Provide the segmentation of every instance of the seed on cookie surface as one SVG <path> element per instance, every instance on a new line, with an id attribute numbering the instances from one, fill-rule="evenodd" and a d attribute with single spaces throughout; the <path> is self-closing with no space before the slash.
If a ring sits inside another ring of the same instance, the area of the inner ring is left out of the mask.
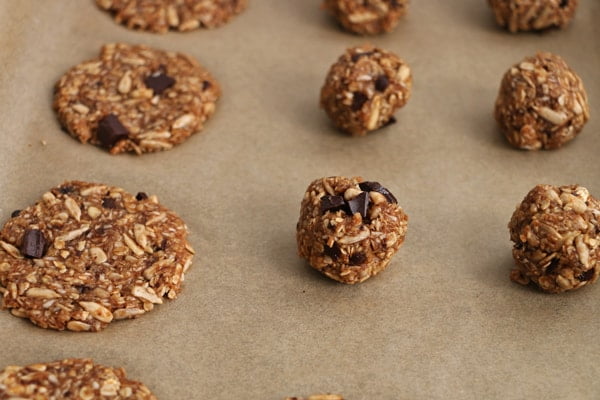
<path id="1" fill-rule="evenodd" d="M 61 330 L 100 331 L 115 319 L 135 318 L 163 302 L 163 296 L 173 300 L 179 294 L 185 270 L 189 267 L 193 254 L 187 240 L 187 229 L 183 221 L 171 211 L 159 204 L 155 196 L 138 199 L 122 189 L 106 185 L 72 181 L 51 189 L 43 195 L 43 199 L 9 220 L 0 232 L 0 292 L 6 292 L 2 299 L 4 309 L 18 310 L 12 314 L 29 319 L 41 327 Z M 122 309 L 141 310 L 145 312 L 117 311 Z M 75 212 L 87 208 L 87 212 Z"/>

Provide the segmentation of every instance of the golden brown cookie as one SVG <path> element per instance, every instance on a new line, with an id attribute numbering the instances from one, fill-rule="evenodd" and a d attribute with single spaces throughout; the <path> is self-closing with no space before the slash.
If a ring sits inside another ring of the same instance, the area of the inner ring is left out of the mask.
<path id="1" fill-rule="evenodd" d="M 541 52 L 512 66 L 504 75 L 495 105 L 495 117 L 504 135 L 512 146 L 522 149 L 533 150 L 544 149 L 548 150 L 557 149 L 573 139 L 582 129 L 589 118 L 589 108 L 586 91 L 580 78 L 566 63 L 561 57 L 550 53 Z"/>
<path id="2" fill-rule="evenodd" d="M 409 66 L 401 59 L 391 52 L 369 45 L 365 45 L 348 49 L 331 67 L 321 90 L 320 104 L 337 128 L 343 131 L 356 136 L 362 136 L 372 131 L 395 122 L 393 115 L 396 110 L 404 106 L 410 98 L 412 85 L 412 75 Z"/>
<path id="3" fill-rule="evenodd" d="M 406 14 L 408 6 L 408 0 L 324 0 L 323 7 L 347 30 L 356 34 L 369 35 L 379 34 L 392 31 L 397 25 L 401 17 Z"/>
<path id="4" fill-rule="evenodd" d="M 493 10 L 497 23 L 502 27 L 507 29 L 513 33 L 520 31 L 539 31 L 551 28 L 563 28 L 567 26 L 574 16 L 578 4 L 578 0 L 489 0 L 489 3 Z"/>
<path id="5" fill-rule="evenodd" d="M 170 30 L 183 31 L 188 31 L 200 28 L 215 28 L 225 24 L 234 16 L 242 12 L 247 7 L 247 0 L 96 0 L 97 5 L 101 8 L 108 11 L 113 15 L 116 22 L 124 25 L 130 29 L 143 30 L 158 33 L 165 33 Z"/>
<path id="6" fill-rule="evenodd" d="M 106 148 L 113 154 L 124 152 L 143 153 L 169 149 L 185 140 L 191 135 L 202 130 L 205 122 L 215 111 L 216 102 L 220 94 L 220 87 L 213 77 L 194 59 L 184 54 L 157 50 L 144 46 L 118 43 L 103 46 L 98 58 L 85 62 L 74 67 L 63 76 L 56 85 L 54 107 L 61 123 L 70 134 L 84 143 L 89 143 Z"/>
<path id="7" fill-rule="evenodd" d="M 299 220 L 297 226 L 297 244 L 300 257 L 307 259 L 311 266 L 331 278 L 344 283 L 353 284 L 362 282 L 385 269 L 403 242 L 406 234 L 408 218 L 391 192 L 377 182 L 363 181 L 361 177 L 349 178 L 336 176 L 314 180 L 309 186 L 302 201 Z"/>
<path id="8" fill-rule="evenodd" d="M 70 399 L 92 400 L 99 399 L 123 400 L 127 399 L 146 400 L 156 400 L 156 398 L 145 385 L 140 382 L 128 379 L 123 368 L 117 368 L 107 367 L 93 363 L 91 359 L 65 359 L 53 362 L 34 364 L 22 367 L 16 366 L 9 366 L 0 371 L 0 399 L 45 399 L 49 400 Z"/>
<path id="9" fill-rule="evenodd" d="M 600 201 L 590 195 L 586 188 L 576 185 L 562 186 L 536 185 L 516 208 L 509 223 L 510 237 L 514 244 L 513 252 L 516 268 L 512 270 L 510 276 L 513 281 L 523 284 L 533 283 L 545 292 L 558 293 L 579 288 L 595 282 L 600 274 Z"/>
<path id="10" fill-rule="evenodd" d="M 41 200 L 32 206 L 16 211 L 0 232 L 0 291 L 3 295 L 3 307 L 11 310 L 12 315 L 29 319 L 40 327 L 60 330 L 85 331 L 99 331 L 115 320 L 138 317 L 152 310 L 155 304 L 162 304 L 164 299 L 175 299 L 179 293 L 184 276 L 192 261 L 193 251 L 187 241 L 187 227 L 177 215 L 158 203 L 156 196 L 147 196 L 143 191 L 134 196 L 119 188 L 101 184 L 72 181 L 51 189 L 42 195 Z"/>

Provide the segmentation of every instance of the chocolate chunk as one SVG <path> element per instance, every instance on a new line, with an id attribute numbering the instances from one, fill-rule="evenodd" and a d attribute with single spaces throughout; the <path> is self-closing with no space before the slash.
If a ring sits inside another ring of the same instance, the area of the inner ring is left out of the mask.
<path id="1" fill-rule="evenodd" d="M 369 197 L 367 192 L 363 192 L 347 202 L 351 215 L 359 212 L 363 219 L 367 217 L 367 213 L 369 201 Z"/>
<path id="2" fill-rule="evenodd" d="M 349 261 L 349 265 L 361 265 L 365 263 L 367 259 L 365 254 L 361 252 L 357 253 L 355 253 L 350 256 Z"/>
<path id="3" fill-rule="evenodd" d="M 212 83 L 210 81 L 204 80 L 202 86 L 202 90 L 204 91 L 212 87 Z"/>
<path id="4" fill-rule="evenodd" d="M 165 74 L 165 72 L 161 70 L 156 72 L 144 79 L 144 84 L 149 88 L 153 90 L 155 95 L 160 95 L 167 89 L 171 87 L 175 84 L 175 79 Z"/>
<path id="5" fill-rule="evenodd" d="M 380 92 L 384 92 L 387 88 L 389 85 L 389 81 L 388 77 L 384 74 L 382 74 L 377 77 L 375 81 L 375 89 Z"/>
<path id="6" fill-rule="evenodd" d="M 129 133 L 125 127 L 121 123 L 116 115 L 111 113 L 104 117 L 99 121 L 96 136 L 102 146 L 111 149 L 118 141 L 128 138 Z"/>
<path id="7" fill-rule="evenodd" d="M 551 260 L 550 264 L 546 267 L 545 274 L 551 274 L 555 272 L 559 265 L 559 259 L 560 258 L 556 257 Z"/>
<path id="8" fill-rule="evenodd" d="M 59 189 L 60 193 L 65 194 L 66 194 L 70 193 L 74 191 L 74 188 L 70 186 L 66 185 L 68 186 L 61 186 Z"/>
<path id="9" fill-rule="evenodd" d="M 22 244 L 20 249 L 22 254 L 27 257 L 32 258 L 42 258 L 44 253 L 46 244 L 46 240 L 43 234 L 40 230 L 36 229 L 27 229 L 24 234 Z"/>
<path id="10" fill-rule="evenodd" d="M 396 123 L 397 121 L 395 117 L 393 116 L 391 116 L 388 120 L 382 127 L 385 127 Z"/>
<path id="11" fill-rule="evenodd" d="M 149 197 L 148 196 L 145 192 L 138 192 L 136 195 L 136 200 L 140 201 L 145 200 Z"/>
<path id="12" fill-rule="evenodd" d="M 328 211 L 335 212 L 339 210 L 344 208 L 345 204 L 343 196 L 334 196 L 326 195 L 321 198 L 321 203 L 320 205 L 321 213 L 324 213 Z"/>
<path id="13" fill-rule="evenodd" d="M 387 201 L 391 203 L 397 203 L 397 200 L 393 194 L 386 188 L 377 182 L 361 182 L 359 185 L 360 189 L 366 191 L 374 191 L 384 195 Z"/>
<path id="14" fill-rule="evenodd" d="M 357 111 L 361 109 L 363 105 L 367 102 L 368 98 L 368 96 L 361 92 L 354 92 L 353 94 L 353 98 L 351 107 L 352 111 Z"/>
<path id="15" fill-rule="evenodd" d="M 588 281 L 592 279 L 595 273 L 595 268 L 591 268 L 590 270 L 586 271 L 581 274 L 577 276 L 577 279 L 581 281 Z"/>
<path id="16" fill-rule="evenodd" d="M 15 218 L 16 217 L 20 214 L 21 210 L 14 210 L 11 214 L 11 218 Z"/>
<path id="17" fill-rule="evenodd" d="M 568 6 L 569 2 L 569 0 L 561 0 L 560 4 L 559 5 L 560 8 L 563 8 Z"/>
<path id="18" fill-rule="evenodd" d="M 117 204 L 115 199 L 110 197 L 105 197 L 102 202 L 102 207 L 105 208 L 109 209 L 113 209 L 117 207 Z"/>
<path id="19" fill-rule="evenodd" d="M 338 245 L 334 242 L 332 247 L 330 247 L 326 245 L 324 247 L 324 254 L 325 256 L 329 256 L 333 261 L 337 261 L 341 256 L 342 254 L 340 249 Z"/>

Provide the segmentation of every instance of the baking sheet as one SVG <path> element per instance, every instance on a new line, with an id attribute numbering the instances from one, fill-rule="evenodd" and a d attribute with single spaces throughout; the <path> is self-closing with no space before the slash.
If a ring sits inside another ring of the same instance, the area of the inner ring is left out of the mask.
<path id="1" fill-rule="evenodd" d="M 497 28 L 485 0 L 414 1 L 395 33 L 366 39 L 343 32 L 319 9 L 320 0 L 252 0 L 248 10 L 218 30 L 160 35 L 130 31 L 116 24 L 91 1 L 0 1 L 0 124 L 2 128 L 0 217 L 6 221 L 11 211 L 33 203 L 46 189 L 68 179 L 97 181 L 154 194 L 187 221 L 197 254 L 180 297 L 137 320 L 118 322 L 98 334 L 81 334 L 43 330 L 4 311 L 0 313 L 0 368 L 70 357 L 91 357 L 101 364 L 124 366 L 130 376 L 147 384 L 160 399 L 279 399 L 321 392 L 341 393 L 348 399 L 463 399 L 504 398 L 588 399 L 600 397 L 599 285 L 554 297 L 511 283 L 507 277 L 512 264 L 507 224 L 515 206 L 536 183 L 568 184 L 578 182 L 600 197 L 599 136 L 600 2 L 582 1 L 574 22 L 566 31 L 511 35 Z M 70 67 L 96 55 L 102 43 L 119 41 L 144 44 L 188 53 L 199 59 L 220 80 L 224 94 L 205 131 L 170 151 L 142 156 L 113 156 L 93 146 L 83 145 L 62 132 L 51 109 L 53 83 Z M 338 174 L 378 180 L 393 191 L 410 218 L 407 240 L 386 271 L 359 286 L 345 286 L 320 276 L 296 256 L 295 229 L 302 194 L 311 179 Z M 590 98 L 592 118 L 578 139 L 557 152 L 527 152 L 510 149 L 497 129 L 491 113 L 502 74 L 511 65 L 540 49 L 559 53 L 582 77 Z M 350 138 L 334 130 L 318 106 L 318 94 L 328 68 L 347 47 L 369 41 L 399 54 L 412 66 L 414 77 L 413 98 L 396 115 L 399 123 L 363 138 Z"/>

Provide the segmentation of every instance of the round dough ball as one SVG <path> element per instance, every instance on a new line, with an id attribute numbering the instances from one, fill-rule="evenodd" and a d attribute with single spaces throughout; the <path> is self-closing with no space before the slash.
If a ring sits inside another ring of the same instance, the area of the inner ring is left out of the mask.
<path id="1" fill-rule="evenodd" d="M 532 57 L 527 57 L 521 62 L 512 66 L 503 77 L 495 106 L 495 117 L 508 142 L 515 147 L 528 150 L 547 149 L 557 149 L 574 138 L 581 130 L 589 118 L 589 108 L 586 91 L 580 78 L 566 63 L 560 56 L 545 52 L 541 52 Z"/>
<path id="2" fill-rule="evenodd" d="M 551 293 L 558 293 L 579 288 L 596 281 L 600 273 L 598 262 L 600 255 L 600 202 L 589 194 L 586 188 L 576 185 L 565 186 L 537 185 L 528 194 L 513 214 L 509 226 L 511 240 L 514 242 L 513 255 L 516 265 L 510 275 L 511 280 L 525 285 L 532 282 L 544 291 Z"/>
<path id="3" fill-rule="evenodd" d="M 494 12 L 497 23 L 511 32 L 526 31 L 538 31 L 550 28 L 562 28 L 567 26 L 573 17 L 578 4 L 578 0 L 488 0 Z"/>
<path id="4" fill-rule="evenodd" d="M 379 34 L 392 31 L 397 25 L 400 18 L 407 13 L 408 0 L 325 0 L 323 4 L 323 8 L 330 12 L 339 23 L 347 30 L 354 33 L 364 35 L 370 35 Z"/>
<path id="5" fill-rule="evenodd" d="M 361 177 L 350 178 L 336 176 L 314 180 L 307 189 L 301 204 L 300 217 L 297 226 L 297 244 L 300 257 L 307 259 L 312 267 L 329 277 L 340 282 L 351 284 L 362 282 L 385 269 L 403 242 L 406 234 L 408 218 L 391 192 L 377 182 L 365 182 Z"/>
<path id="6" fill-rule="evenodd" d="M 320 103 L 336 127 L 345 132 L 358 136 L 366 135 L 366 133 L 395 122 L 393 114 L 397 109 L 404 106 L 410 97 L 412 85 L 412 76 L 410 68 L 404 61 L 394 54 L 385 50 L 369 45 L 349 48 L 331 67 L 321 90 Z"/>

